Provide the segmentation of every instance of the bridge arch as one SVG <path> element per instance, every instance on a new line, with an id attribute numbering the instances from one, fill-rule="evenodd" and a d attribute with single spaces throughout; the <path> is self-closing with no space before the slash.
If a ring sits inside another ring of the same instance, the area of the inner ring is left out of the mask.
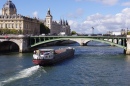
<path id="1" fill-rule="evenodd" d="M 0 42 L 0 51 L 1 53 L 14 52 L 19 52 L 19 47 L 17 43 L 10 41 L 2 41 L 4 42 Z"/>
<path id="2" fill-rule="evenodd" d="M 56 41 L 66 40 L 70 40 L 78 42 L 80 45 L 84 45 L 83 44 L 88 42 L 91 41 L 95 41 L 104 43 L 116 46 L 122 48 L 126 50 L 126 48 L 125 44 L 121 45 L 112 41 L 113 39 L 112 40 L 108 40 L 109 38 L 98 38 L 100 39 L 92 37 L 91 38 L 87 37 L 74 37 L 70 36 L 72 37 L 61 37 L 57 38 L 59 37 L 55 38 L 53 37 L 51 40 L 48 36 L 49 39 L 42 41 L 39 42 L 32 45 L 30 46 L 32 47 L 45 43 Z M 119 39 L 114 39 L 114 40 L 118 40 L 119 42 Z M 106 40 L 104 39 L 108 39 Z M 46 38 L 46 37 L 45 36 L 45 38 Z"/>
<path id="3" fill-rule="evenodd" d="M 104 40 L 91 38 L 70 38 L 67 40 L 72 40 L 77 42 L 81 45 L 82 45 L 91 41 L 95 41 L 108 44 L 111 45 L 113 45 L 121 48 L 126 49 L 126 47 L 111 41 L 112 40 Z M 66 38 L 65 37 L 65 39 L 66 39 Z"/>

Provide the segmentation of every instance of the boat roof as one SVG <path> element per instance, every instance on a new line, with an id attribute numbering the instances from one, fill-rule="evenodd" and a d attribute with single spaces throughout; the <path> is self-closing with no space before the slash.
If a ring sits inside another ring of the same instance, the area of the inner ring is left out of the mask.
<path id="1" fill-rule="evenodd" d="M 55 49 L 37 49 L 40 51 L 53 51 Z"/>

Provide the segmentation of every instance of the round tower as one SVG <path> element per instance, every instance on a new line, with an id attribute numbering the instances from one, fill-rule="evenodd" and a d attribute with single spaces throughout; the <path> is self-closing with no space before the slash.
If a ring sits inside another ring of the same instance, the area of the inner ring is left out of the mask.
<path id="1" fill-rule="evenodd" d="M 2 11 L 2 15 L 10 15 L 17 14 L 17 10 L 15 6 L 11 0 L 7 0 L 7 1 L 3 6 Z"/>

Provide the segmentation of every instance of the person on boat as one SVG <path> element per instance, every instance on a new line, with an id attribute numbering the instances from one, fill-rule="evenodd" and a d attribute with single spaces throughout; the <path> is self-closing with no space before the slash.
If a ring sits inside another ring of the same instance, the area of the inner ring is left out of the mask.
<path id="1" fill-rule="evenodd" d="M 34 54 L 36 54 L 36 51 L 34 49 Z"/>

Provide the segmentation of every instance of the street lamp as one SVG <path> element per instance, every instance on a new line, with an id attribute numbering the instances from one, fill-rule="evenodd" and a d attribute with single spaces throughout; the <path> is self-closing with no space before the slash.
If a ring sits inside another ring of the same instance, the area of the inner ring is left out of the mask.
<path id="1" fill-rule="evenodd" d="M 92 27 L 92 34 L 94 34 L 94 27 Z"/>

